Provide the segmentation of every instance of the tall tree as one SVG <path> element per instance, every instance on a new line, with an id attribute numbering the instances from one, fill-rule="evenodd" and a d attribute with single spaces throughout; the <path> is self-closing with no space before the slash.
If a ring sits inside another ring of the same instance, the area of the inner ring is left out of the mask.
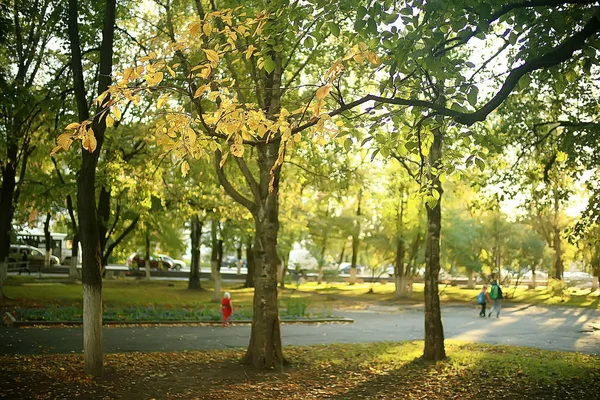
<path id="1" fill-rule="evenodd" d="M 100 152 L 102 148 L 107 121 L 94 116 L 90 121 L 90 112 L 84 78 L 78 21 L 79 0 L 69 0 L 68 22 L 75 95 L 80 124 L 74 126 L 81 136 L 82 154 L 81 168 L 78 180 L 78 204 L 79 228 L 83 251 L 82 260 L 84 319 L 84 368 L 87 373 L 96 376 L 101 376 L 103 372 L 102 309 L 102 258 L 99 232 L 97 223 L 98 217 L 96 206 L 96 169 Z M 104 20 L 99 61 L 98 94 L 104 93 L 111 83 L 116 7 L 116 0 L 107 0 L 104 12 Z M 112 98 L 108 95 L 99 100 L 99 108 L 104 109 Z M 66 141 L 69 147 L 71 139 L 62 137 Z M 63 143 L 59 137 L 59 144 Z"/>

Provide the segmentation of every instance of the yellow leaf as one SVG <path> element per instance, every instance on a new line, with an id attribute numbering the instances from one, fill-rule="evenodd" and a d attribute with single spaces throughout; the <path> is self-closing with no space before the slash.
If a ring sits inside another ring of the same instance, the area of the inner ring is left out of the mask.
<path id="1" fill-rule="evenodd" d="M 75 130 L 79 128 L 81 124 L 77 122 L 74 122 L 70 124 L 64 129 L 69 130 Z"/>
<path id="2" fill-rule="evenodd" d="M 92 153 L 95 151 L 97 144 L 96 138 L 95 138 L 93 130 L 89 128 L 86 135 L 85 135 L 83 140 L 83 144 L 82 144 L 84 148 L 85 149 Z"/>
<path id="3" fill-rule="evenodd" d="M 205 22 L 202 27 L 202 29 L 204 33 L 206 36 L 210 36 L 211 33 L 213 29 L 212 24 Z"/>
<path id="4" fill-rule="evenodd" d="M 170 94 L 167 93 L 160 96 L 157 102 L 157 109 L 159 109 L 168 101 Z"/>
<path id="5" fill-rule="evenodd" d="M 159 84 L 163 79 L 164 75 L 162 74 L 164 73 L 159 71 L 159 72 L 147 74 L 144 77 L 146 81 L 148 86 L 155 86 Z"/>
<path id="6" fill-rule="evenodd" d="M 301 141 L 301 135 L 299 134 L 295 134 L 292 136 L 295 143 L 297 143 Z"/>
<path id="7" fill-rule="evenodd" d="M 203 93 L 207 90 L 208 86 L 207 85 L 203 85 L 196 89 L 193 97 L 196 98 L 197 98 L 203 95 Z"/>
<path id="8" fill-rule="evenodd" d="M 331 87 L 330 85 L 326 85 L 319 88 L 316 93 L 316 97 L 319 101 L 320 100 L 327 96 L 329 93 L 331 89 Z"/>
<path id="9" fill-rule="evenodd" d="M 204 79 L 207 79 L 210 75 L 212 71 L 212 68 L 209 66 L 208 66 L 202 70 L 198 75 L 199 76 Z"/>
<path id="10" fill-rule="evenodd" d="M 218 91 L 211 91 L 208 96 L 208 100 L 213 101 L 214 101 L 220 96 L 220 92 Z"/>
<path id="11" fill-rule="evenodd" d="M 166 67 L 170 75 L 174 78 L 176 77 L 176 75 L 173 69 L 167 65 Z"/>
<path id="12" fill-rule="evenodd" d="M 232 144 L 230 147 L 231 154 L 232 154 L 236 157 L 242 157 L 244 153 L 245 148 L 244 147 L 242 144 Z"/>
<path id="13" fill-rule="evenodd" d="M 50 156 L 52 156 L 62 149 L 64 148 L 61 146 L 57 146 L 55 147 L 54 147 L 50 154 Z"/>
<path id="14" fill-rule="evenodd" d="M 186 177 L 190 169 L 189 163 L 186 161 L 184 161 L 181 166 L 181 171 L 183 176 Z"/>
<path id="15" fill-rule="evenodd" d="M 336 122 L 336 126 L 341 127 L 344 125 L 344 122 L 340 120 L 339 120 L 337 121 Z"/>
<path id="16" fill-rule="evenodd" d="M 111 108 L 112 112 L 116 120 L 121 120 L 122 115 L 120 110 L 116 105 Z"/>
<path id="17" fill-rule="evenodd" d="M 222 168 L 229 154 L 229 152 L 226 152 L 223 156 L 220 162 L 219 167 Z M 210 142 L 213 143 L 215 142 Z M 216 145 L 215 148 L 216 150 Z"/>
<path id="18" fill-rule="evenodd" d="M 379 65 L 381 62 L 377 54 L 373 52 L 369 51 L 368 51 L 364 53 L 365 56 L 370 63 L 374 65 Z"/>
<path id="19" fill-rule="evenodd" d="M 200 64 L 195 66 L 189 71 L 192 72 L 193 72 L 200 69 L 204 67 L 204 65 L 202 64 Z"/>
<path id="20" fill-rule="evenodd" d="M 64 150 L 68 150 L 73 141 L 72 139 L 72 135 L 69 133 L 64 133 L 59 136 L 57 140 L 57 144 L 63 148 Z"/>
<path id="21" fill-rule="evenodd" d="M 355 62 L 359 63 L 363 63 L 364 61 L 364 57 L 362 55 L 358 54 L 353 57 L 353 58 Z"/>
<path id="22" fill-rule="evenodd" d="M 109 114 L 107 114 L 105 121 L 106 125 L 108 128 L 113 127 L 114 123 L 114 121 L 113 117 Z"/>
<path id="23" fill-rule="evenodd" d="M 212 63 L 216 63 L 219 61 L 219 57 L 216 51 L 209 49 L 203 49 L 203 50 L 205 53 L 208 60 Z"/>

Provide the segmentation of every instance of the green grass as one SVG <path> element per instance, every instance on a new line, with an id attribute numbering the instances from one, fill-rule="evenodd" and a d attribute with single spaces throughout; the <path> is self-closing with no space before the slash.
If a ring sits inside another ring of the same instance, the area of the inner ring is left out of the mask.
<path id="1" fill-rule="evenodd" d="M 283 307 L 296 310 L 301 316 L 309 306 L 311 311 L 326 312 L 334 308 L 347 309 L 357 308 L 362 309 L 374 304 L 387 305 L 395 305 L 405 303 L 423 303 L 423 284 L 415 284 L 412 297 L 398 301 L 394 296 L 394 283 L 374 284 L 363 283 L 352 285 L 345 283 L 318 284 L 310 282 L 299 286 L 291 285 L 278 293 Z M 103 302 L 105 306 L 114 308 L 132 306 L 145 307 L 188 308 L 219 307 L 219 302 L 212 302 L 212 286 L 210 282 L 203 282 L 204 291 L 191 291 L 187 289 L 187 282 L 177 281 L 151 281 L 127 279 L 106 280 L 103 284 Z M 70 284 L 58 282 L 54 279 L 38 279 L 27 276 L 10 276 L 5 283 L 4 291 L 6 295 L 15 300 L 5 303 L 11 306 L 28 306 L 35 307 L 51 305 L 65 306 L 82 304 L 82 288 L 81 284 Z M 590 293 L 589 289 L 567 289 L 565 297 L 553 296 L 542 286 L 532 291 L 520 285 L 515 291 L 513 287 L 505 287 L 504 292 L 507 297 L 505 303 L 521 303 L 537 305 L 559 305 L 595 309 L 599 308 L 600 298 L 598 292 Z M 469 289 L 453 286 L 440 285 L 439 290 L 441 303 L 456 303 L 475 304 L 475 299 L 480 289 Z M 224 285 L 222 290 L 231 292 L 233 305 L 238 309 L 252 309 L 253 288 L 243 288 L 237 283 L 235 286 Z M 368 293 L 369 289 L 373 289 L 373 293 Z"/>

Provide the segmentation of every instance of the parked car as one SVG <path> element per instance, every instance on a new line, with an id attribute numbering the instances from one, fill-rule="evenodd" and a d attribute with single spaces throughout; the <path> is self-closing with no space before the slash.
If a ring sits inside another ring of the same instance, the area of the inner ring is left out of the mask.
<path id="1" fill-rule="evenodd" d="M 151 255 L 149 261 L 151 269 L 173 269 L 174 265 L 172 261 L 162 259 L 158 256 Z M 127 258 L 127 264 L 130 269 L 144 269 L 145 267 L 146 260 L 144 256 L 138 253 Z"/>
<path id="2" fill-rule="evenodd" d="M 26 245 L 11 245 L 9 253 L 8 261 L 12 263 L 13 262 L 22 261 L 22 252 L 25 251 L 27 252 L 27 260 L 32 264 L 45 264 L 45 253 L 39 249 L 32 246 Z M 60 261 L 58 257 L 51 255 L 50 258 L 50 265 L 59 265 Z"/>
<path id="3" fill-rule="evenodd" d="M 344 262 L 346 263 L 341 263 L 340 266 L 339 272 L 343 274 L 350 274 L 351 270 L 351 263 Z M 363 267 L 357 264 L 356 267 L 357 271 L 357 275 L 358 274 L 362 273 Z"/>
<path id="4" fill-rule="evenodd" d="M 186 264 L 184 261 L 175 259 L 167 255 L 163 254 L 158 254 L 158 257 L 165 262 L 171 262 L 173 266 L 172 268 L 175 270 L 180 270 L 184 268 L 186 268 Z"/>

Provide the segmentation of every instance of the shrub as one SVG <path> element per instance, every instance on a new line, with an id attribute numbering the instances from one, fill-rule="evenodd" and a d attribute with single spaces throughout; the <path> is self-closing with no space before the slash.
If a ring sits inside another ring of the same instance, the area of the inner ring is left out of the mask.
<path id="1" fill-rule="evenodd" d="M 550 294 L 551 296 L 556 297 L 564 297 L 566 294 L 567 285 L 564 281 L 556 279 L 549 279 L 548 282 L 547 290 Z"/>

